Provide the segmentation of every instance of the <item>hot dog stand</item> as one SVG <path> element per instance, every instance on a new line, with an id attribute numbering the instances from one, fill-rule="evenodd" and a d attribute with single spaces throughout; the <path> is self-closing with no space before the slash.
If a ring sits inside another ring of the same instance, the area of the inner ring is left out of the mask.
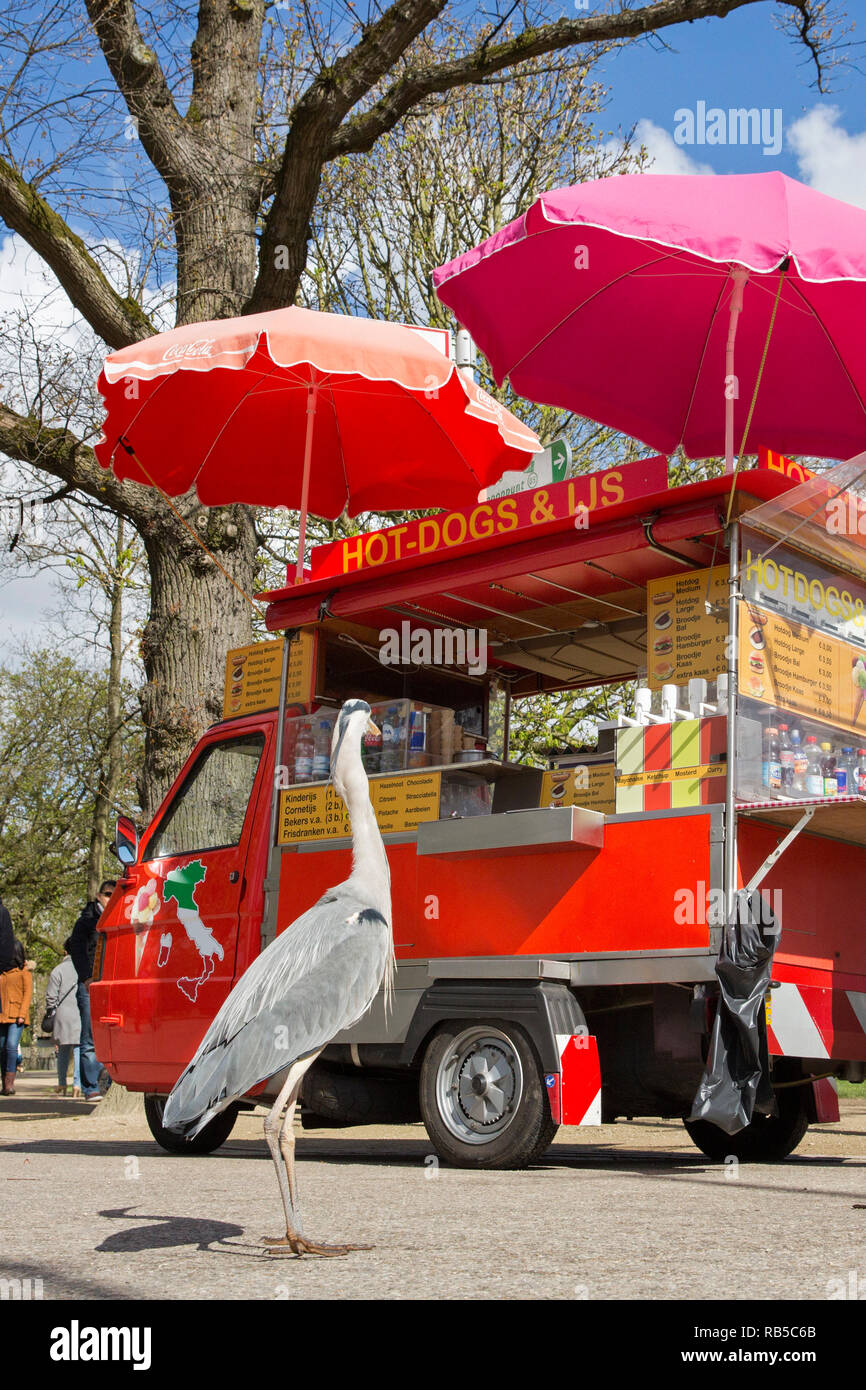
<path id="1" fill-rule="evenodd" d="M 730 477 L 668 488 L 666 459 L 648 459 L 317 548 L 305 581 L 267 594 L 267 628 L 283 638 L 233 653 L 227 667 L 225 719 L 196 748 L 150 828 L 105 921 L 93 1006 L 97 1047 L 116 1079 L 146 1093 L 160 1143 L 159 1106 L 231 986 L 264 944 L 350 870 L 349 823 L 320 763 L 332 715 L 346 697 L 368 698 L 384 737 L 364 754 L 391 869 L 398 978 L 391 1012 L 383 999 L 308 1072 L 303 1112 L 308 1125 L 423 1120 L 439 1152 L 450 1161 L 482 1167 L 525 1163 L 542 1153 L 559 1124 L 592 1124 L 632 1115 L 680 1116 L 709 1155 L 783 1156 L 810 1124 L 838 1117 L 832 1077 L 866 1074 L 866 949 L 854 915 L 839 907 L 856 901 L 866 865 L 866 798 L 837 777 L 834 794 L 806 795 L 805 768 L 767 733 L 783 725 L 834 749 L 840 772 L 866 723 L 858 681 L 866 582 L 859 541 L 827 532 L 827 500 L 796 464 L 764 450 L 759 468 Z M 737 1136 L 688 1115 L 704 1069 L 718 997 L 717 957 L 733 897 L 742 888 L 763 894 L 776 934 L 765 1017 L 777 1114 L 759 1116 Z M 621 687 L 620 716 L 601 723 L 591 749 L 562 750 L 543 768 L 509 757 L 510 732 L 522 698 L 602 686 Z M 238 765 L 235 843 L 189 843 L 162 833 L 180 798 L 191 806 L 199 768 L 226 747 Z M 204 971 L 177 924 L 171 884 L 193 863 L 202 868 L 194 905 L 220 947 Z M 224 877 L 242 885 L 229 900 Z"/>

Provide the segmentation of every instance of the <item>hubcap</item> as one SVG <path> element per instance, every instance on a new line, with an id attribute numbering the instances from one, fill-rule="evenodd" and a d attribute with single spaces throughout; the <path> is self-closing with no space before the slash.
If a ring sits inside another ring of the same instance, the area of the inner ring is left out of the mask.
<path id="1" fill-rule="evenodd" d="M 461 1141 L 476 1144 L 489 1143 L 506 1129 L 513 1119 L 523 1094 L 523 1076 L 519 1056 L 507 1036 L 497 1030 L 476 1028 L 465 1031 L 455 1039 L 447 1056 L 440 1065 L 437 1081 L 437 1097 L 439 1112 L 448 1129 Z"/>

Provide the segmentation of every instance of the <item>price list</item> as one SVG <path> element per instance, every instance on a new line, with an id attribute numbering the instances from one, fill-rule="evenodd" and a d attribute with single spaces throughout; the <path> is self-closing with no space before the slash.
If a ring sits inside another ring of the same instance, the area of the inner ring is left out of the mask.
<path id="1" fill-rule="evenodd" d="M 650 689 L 659 689 L 666 683 L 684 684 L 692 677 L 713 678 L 726 667 L 725 642 L 727 631 L 726 610 L 723 606 L 724 619 L 706 612 L 706 601 L 724 605 L 728 594 L 729 566 L 715 568 L 688 572 L 650 581 L 647 586 L 647 676 Z"/>
<path id="2" fill-rule="evenodd" d="M 861 649 L 810 626 L 779 617 L 755 605 L 742 604 L 740 614 L 739 660 L 740 664 L 740 690 L 743 695 L 859 734 L 866 732 L 866 710 L 863 705 L 866 692 L 866 656 Z"/>
<path id="3" fill-rule="evenodd" d="M 543 807 L 575 806 L 612 814 L 615 809 L 615 788 L 614 767 L 612 763 L 608 765 L 579 765 L 573 768 L 544 773 L 539 805 Z"/>
<path id="4" fill-rule="evenodd" d="M 313 840 L 347 837 L 351 835 L 351 824 L 345 804 L 333 787 L 317 785 L 289 788 L 281 793 L 279 820 L 279 843 L 284 844 Z M 374 778 L 370 783 L 371 802 L 382 834 L 397 833 L 414 830 L 422 821 L 438 819 L 441 787 L 441 772 L 390 778 Z"/>

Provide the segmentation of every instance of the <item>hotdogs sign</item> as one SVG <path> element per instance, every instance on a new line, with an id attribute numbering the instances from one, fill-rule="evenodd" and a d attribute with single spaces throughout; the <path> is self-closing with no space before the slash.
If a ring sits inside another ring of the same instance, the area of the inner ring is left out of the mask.
<path id="1" fill-rule="evenodd" d="M 445 512 L 380 531 L 349 537 L 314 549 L 311 558 L 311 579 L 371 570 L 389 563 L 419 557 L 428 559 L 449 553 L 456 547 L 482 549 L 504 536 L 530 532 L 546 523 L 572 519 L 578 531 L 591 524 L 591 515 L 623 501 L 663 491 L 667 488 L 667 462 L 664 456 L 658 456 L 478 504 L 473 509 Z"/>

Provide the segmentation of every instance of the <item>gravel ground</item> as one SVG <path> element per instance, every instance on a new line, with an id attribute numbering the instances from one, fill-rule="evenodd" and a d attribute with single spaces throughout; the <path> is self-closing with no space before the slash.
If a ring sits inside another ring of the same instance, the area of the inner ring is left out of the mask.
<path id="1" fill-rule="evenodd" d="M 20 1077 L 15 1098 L 0 1102 L 0 1173 L 7 1214 L 1 1277 L 42 1278 L 44 1299 L 378 1298 L 683 1299 L 823 1299 L 856 1289 L 866 1299 L 866 1100 L 843 1100 L 841 1124 L 811 1129 L 795 1155 L 780 1165 L 741 1165 L 737 1174 L 709 1163 L 690 1143 L 680 1123 L 637 1121 L 584 1130 L 562 1129 L 542 1162 L 527 1172 L 476 1173 L 437 1166 L 423 1126 L 299 1132 L 297 1154 L 305 1227 L 313 1238 L 371 1244 L 375 1248 L 332 1260 L 269 1255 L 258 1242 L 263 1234 L 280 1234 L 282 1208 L 258 1113 L 242 1115 L 229 1142 L 214 1156 L 199 1159 L 170 1156 L 154 1145 L 142 1115 L 52 1097 L 47 1072 Z"/>

